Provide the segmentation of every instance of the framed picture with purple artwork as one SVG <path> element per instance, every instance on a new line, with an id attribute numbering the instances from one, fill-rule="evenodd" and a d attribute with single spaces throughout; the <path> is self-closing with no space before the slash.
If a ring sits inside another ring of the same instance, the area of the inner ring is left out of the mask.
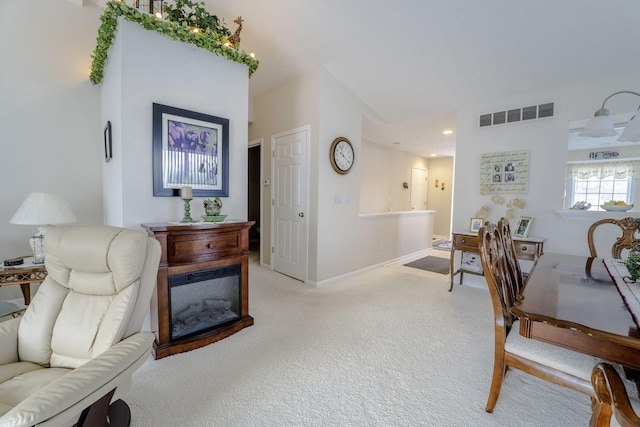
<path id="1" fill-rule="evenodd" d="M 192 187 L 193 197 L 203 197 L 228 196 L 229 157 L 229 120 L 206 114 L 154 103 L 153 108 L 153 196 L 180 196 L 180 189 L 185 186 Z"/>

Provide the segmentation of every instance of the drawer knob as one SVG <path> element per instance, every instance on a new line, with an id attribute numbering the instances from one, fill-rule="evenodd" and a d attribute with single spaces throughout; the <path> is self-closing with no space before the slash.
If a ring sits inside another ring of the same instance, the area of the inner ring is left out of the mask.
<path id="1" fill-rule="evenodd" d="M 528 247 L 527 249 L 527 246 L 522 246 L 521 249 L 523 251 L 527 251 Z"/>
<path id="2" fill-rule="evenodd" d="M 211 243 L 210 243 L 206 246 L 211 249 L 212 247 L 213 249 L 213 244 Z"/>
<path id="3" fill-rule="evenodd" d="M 462 243 L 466 243 L 466 239 L 462 239 L 461 241 Z"/>

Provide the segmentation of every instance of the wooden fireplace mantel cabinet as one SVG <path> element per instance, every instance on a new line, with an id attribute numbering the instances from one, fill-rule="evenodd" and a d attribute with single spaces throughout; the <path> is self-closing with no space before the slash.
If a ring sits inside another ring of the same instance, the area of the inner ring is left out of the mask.
<path id="1" fill-rule="evenodd" d="M 155 237 L 161 245 L 162 251 L 158 274 L 157 287 L 151 303 L 151 327 L 156 336 L 154 347 L 154 355 L 156 359 L 191 350 L 213 343 L 229 336 L 254 323 L 253 318 L 248 313 L 248 231 L 256 222 L 241 222 L 201 223 L 188 225 L 164 223 L 141 224 L 151 237 Z M 191 335 L 171 340 L 170 319 L 169 276 L 224 267 L 240 264 L 240 314 L 239 318 Z"/>

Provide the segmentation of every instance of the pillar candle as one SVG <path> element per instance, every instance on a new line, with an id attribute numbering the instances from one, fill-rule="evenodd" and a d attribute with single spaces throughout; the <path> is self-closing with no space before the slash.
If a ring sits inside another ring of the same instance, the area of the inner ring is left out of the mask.
<path id="1" fill-rule="evenodd" d="M 184 199 L 191 199 L 192 197 L 192 187 L 188 186 L 184 186 L 183 188 L 182 186 L 181 197 Z"/>

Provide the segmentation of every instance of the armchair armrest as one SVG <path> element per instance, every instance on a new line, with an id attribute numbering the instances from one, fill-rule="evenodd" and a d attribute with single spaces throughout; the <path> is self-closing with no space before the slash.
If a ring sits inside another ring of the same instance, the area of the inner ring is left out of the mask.
<path id="1" fill-rule="evenodd" d="M 0 365 L 9 363 L 18 362 L 18 328 L 21 318 L 14 318 L 6 321 L 0 322 L 0 341 L 2 344 L 0 347 Z"/>
<path id="2" fill-rule="evenodd" d="M 151 332 L 139 332 L 123 340 L 106 351 L 88 362 L 72 371 L 30 396 L 0 418 L 0 426 L 10 426 L 14 427 L 40 425 L 59 425 L 75 423 L 83 410 L 115 388 L 122 382 L 127 380 L 132 374 L 149 357 L 154 336 Z"/>

